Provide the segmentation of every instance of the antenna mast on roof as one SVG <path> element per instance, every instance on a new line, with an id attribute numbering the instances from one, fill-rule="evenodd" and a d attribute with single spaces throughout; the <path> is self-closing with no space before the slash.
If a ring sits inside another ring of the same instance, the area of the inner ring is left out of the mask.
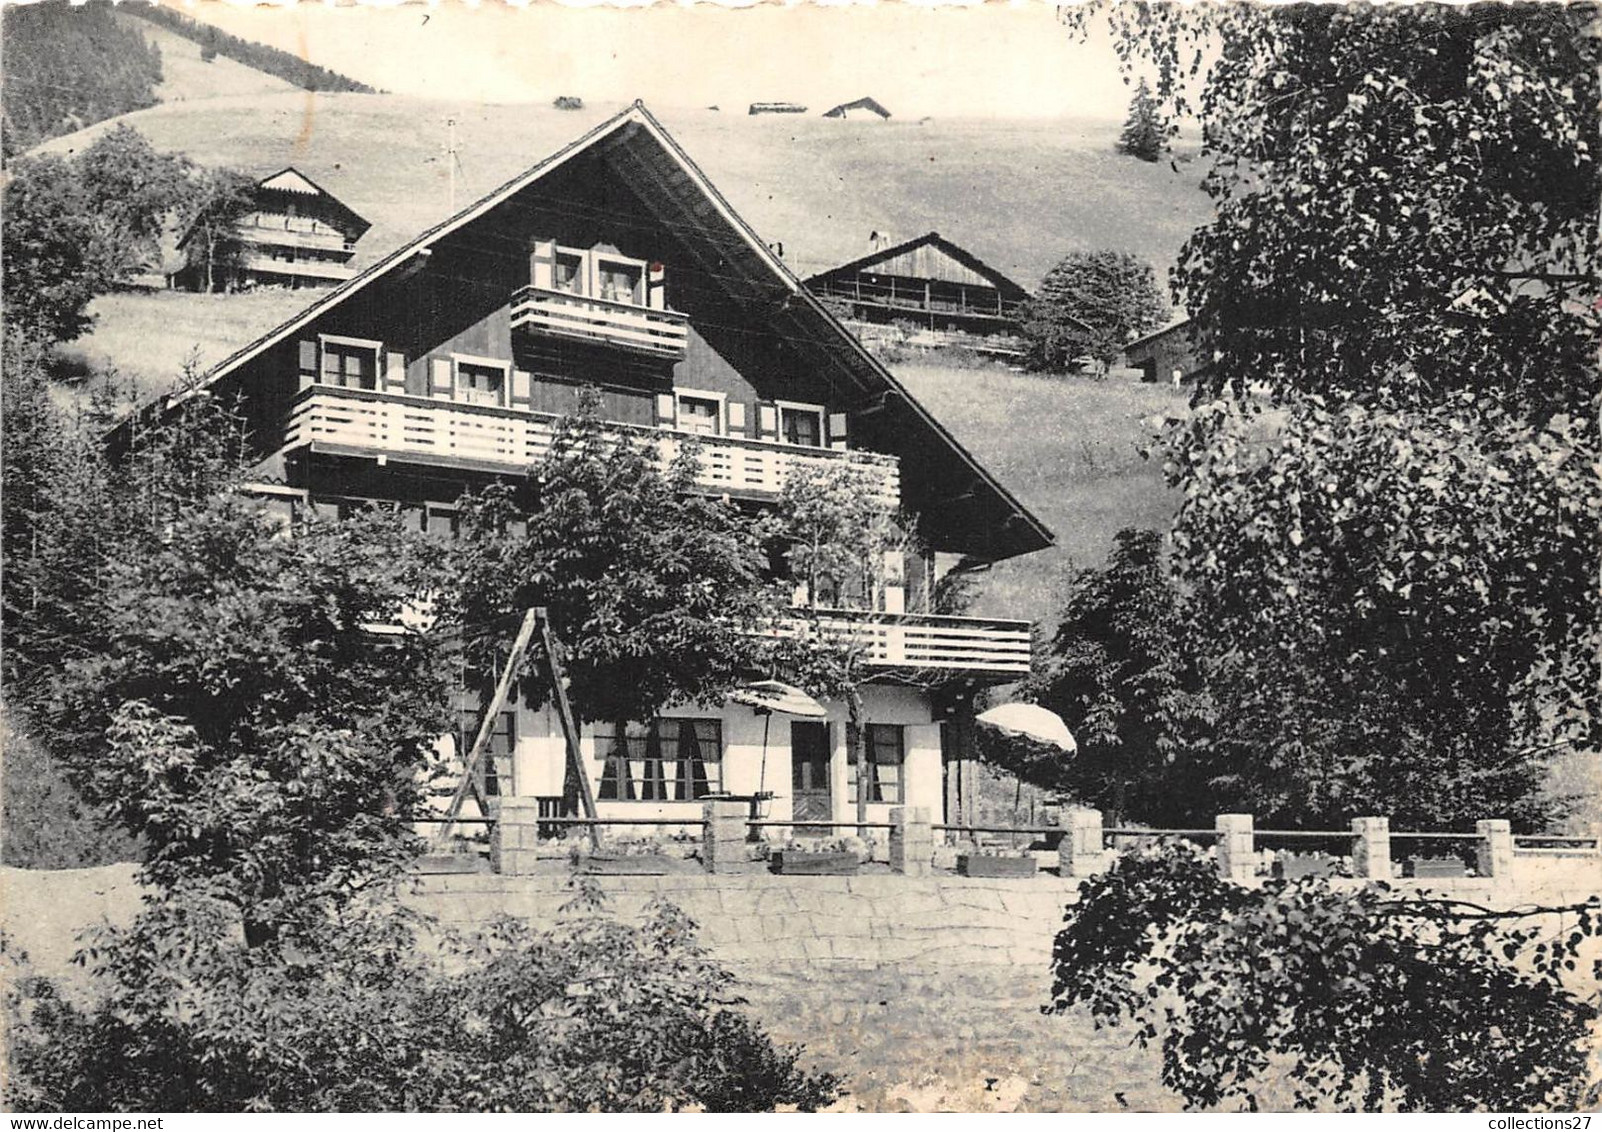
<path id="1" fill-rule="evenodd" d="M 449 213 L 453 215 L 456 211 L 455 205 L 456 193 L 456 173 L 459 162 L 456 139 L 456 122 L 454 117 L 447 119 L 448 135 L 447 163 L 448 167 L 448 193 Z"/>

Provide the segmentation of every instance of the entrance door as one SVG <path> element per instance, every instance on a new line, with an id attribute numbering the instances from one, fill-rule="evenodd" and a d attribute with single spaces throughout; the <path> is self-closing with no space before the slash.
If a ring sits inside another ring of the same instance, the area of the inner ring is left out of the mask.
<path id="1" fill-rule="evenodd" d="M 829 821 L 832 816 L 829 775 L 831 749 L 828 724 L 816 721 L 791 721 L 792 790 L 793 816 L 796 821 Z M 830 830 L 826 827 L 796 825 L 794 833 L 801 836 L 828 836 Z"/>

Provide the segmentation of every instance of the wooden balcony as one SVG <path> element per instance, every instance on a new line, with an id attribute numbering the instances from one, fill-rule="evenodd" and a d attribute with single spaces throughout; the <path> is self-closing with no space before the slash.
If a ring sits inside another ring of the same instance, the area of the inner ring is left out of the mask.
<path id="1" fill-rule="evenodd" d="M 776 634 L 856 651 L 865 666 L 882 669 L 958 671 L 976 675 L 1011 679 L 1029 675 L 1032 656 L 1031 622 L 913 613 L 890 613 L 840 609 L 817 610 L 810 619 L 787 622 Z"/>
<path id="2" fill-rule="evenodd" d="M 685 356 L 688 333 L 688 318 L 679 313 L 530 286 L 513 293 L 510 314 L 511 332 L 566 338 L 602 344 L 654 357 L 679 360 Z"/>
<path id="3" fill-rule="evenodd" d="M 293 262 L 274 258 L 259 251 L 247 251 L 240 259 L 240 267 L 251 272 L 276 274 L 285 276 L 332 281 L 345 281 L 355 276 L 355 268 L 348 263 L 314 259 L 298 259 Z"/>
<path id="4" fill-rule="evenodd" d="M 560 422 L 556 415 L 325 386 L 313 386 L 300 394 L 288 414 L 283 450 L 308 449 L 336 454 L 390 458 L 504 474 L 523 471 L 546 454 Z M 899 461 L 894 457 L 875 453 L 838 451 L 732 437 L 698 436 L 680 431 L 616 424 L 616 435 L 644 439 L 656 446 L 664 463 L 676 457 L 685 443 L 699 444 L 698 485 L 713 493 L 765 499 L 777 497 L 787 477 L 798 469 L 848 461 L 877 471 L 877 499 L 899 506 Z"/>

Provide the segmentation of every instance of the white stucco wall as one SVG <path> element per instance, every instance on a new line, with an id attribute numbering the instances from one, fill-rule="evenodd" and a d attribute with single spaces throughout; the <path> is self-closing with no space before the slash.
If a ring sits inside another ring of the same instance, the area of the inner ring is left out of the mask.
<path id="1" fill-rule="evenodd" d="M 726 704 L 715 707 L 692 706 L 667 710 L 664 715 L 671 718 L 714 717 L 722 721 L 724 747 L 722 789 L 738 795 L 766 790 L 775 793 L 770 815 L 775 821 L 792 818 L 790 736 L 791 716 L 767 716 L 769 727 L 764 751 L 764 717 L 744 705 Z M 936 821 L 940 818 L 943 795 L 940 723 L 934 722 L 927 694 L 915 688 L 874 685 L 863 688 L 866 722 L 901 725 L 904 729 L 903 805 L 926 807 Z M 514 753 L 512 792 L 522 796 L 558 796 L 562 790 L 565 750 L 555 711 L 548 706 L 536 710 L 518 706 L 517 735 Z M 855 797 L 847 782 L 847 709 L 844 703 L 825 701 L 833 750 L 830 765 L 830 789 L 833 821 L 849 821 L 856 817 Z M 597 805 L 602 816 L 700 818 L 700 802 L 602 802 Z M 597 754 L 596 734 L 603 727 L 585 726 L 581 744 L 592 788 L 598 787 L 605 766 Z M 893 802 L 869 806 L 868 821 L 887 821 Z"/>

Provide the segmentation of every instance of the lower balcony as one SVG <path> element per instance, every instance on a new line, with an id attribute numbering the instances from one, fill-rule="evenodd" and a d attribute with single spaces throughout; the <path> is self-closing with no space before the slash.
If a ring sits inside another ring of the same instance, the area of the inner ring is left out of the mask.
<path id="1" fill-rule="evenodd" d="M 283 451 L 307 450 L 342 455 L 404 460 L 501 474 L 523 472 L 548 452 L 560 419 L 558 415 L 327 386 L 313 386 L 298 395 L 287 421 Z M 876 471 L 877 498 L 895 507 L 900 501 L 899 463 L 895 457 L 874 453 L 830 450 L 733 437 L 693 435 L 700 447 L 697 483 L 711 493 L 769 499 L 778 496 L 787 477 L 797 469 L 850 462 Z M 646 439 L 657 446 L 664 463 L 672 460 L 693 434 L 673 430 L 616 424 L 617 435 Z"/>
<path id="2" fill-rule="evenodd" d="M 1023 621 L 912 613 L 891 613 L 838 609 L 819 610 L 810 621 L 791 621 L 775 632 L 781 636 L 809 640 L 854 652 L 866 668 L 918 671 L 943 670 L 995 678 L 1020 678 L 1029 675 L 1032 656 L 1031 622 Z"/>

